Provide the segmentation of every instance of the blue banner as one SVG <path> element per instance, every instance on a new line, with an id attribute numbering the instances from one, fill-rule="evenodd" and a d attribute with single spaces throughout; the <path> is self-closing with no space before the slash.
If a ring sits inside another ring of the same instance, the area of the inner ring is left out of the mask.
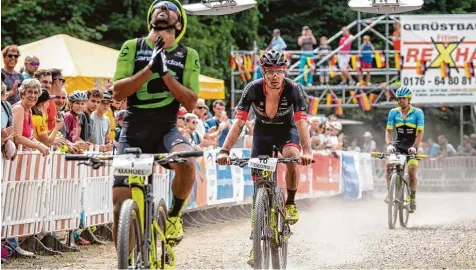
<path id="1" fill-rule="evenodd" d="M 355 163 L 354 157 L 351 153 L 350 155 L 343 152 L 342 155 L 342 171 L 343 191 L 345 199 L 360 199 L 361 195 L 361 190 L 359 178 Z"/>
<path id="2" fill-rule="evenodd" d="M 252 198 L 253 196 L 254 190 L 254 186 L 253 182 L 250 168 L 247 166 L 246 165 L 243 169 L 244 181 L 244 197 L 247 198 Z M 247 158 L 251 157 L 251 150 L 249 149 L 243 149 L 243 158 Z"/>
<path id="3" fill-rule="evenodd" d="M 217 164 L 216 163 L 217 179 L 217 201 L 223 200 L 232 199 L 234 198 L 233 187 L 233 182 L 231 166 L 221 166 Z"/>

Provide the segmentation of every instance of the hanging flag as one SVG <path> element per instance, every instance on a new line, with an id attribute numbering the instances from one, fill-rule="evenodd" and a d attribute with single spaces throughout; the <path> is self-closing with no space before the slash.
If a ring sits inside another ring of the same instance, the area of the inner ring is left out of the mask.
<path id="1" fill-rule="evenodd" d="M 331 93 L 327 93 L 326 98 L 326 104 L 327 106 L 331 106 L 333 102 L 333 95 Z"/>
<path id="2" fill-rule="evenodd" d="M 344 115 L 343 114 L 342 101 L 343 100 L 339 98 L 335 100 L 336 107 L 334 109 L 334 114 L 338 116 Z"/>
<path id="3" fill-rule="evenodd" d="M 306 66 L 308 65 L 304 66 L 303 75 L 303 80 L 306 82 L 308 79 L 307 80 L 308 76 L 308 66 Z"/>
<path id="4" fill-rule="evenodd" d="M 358 101 L 357 100 L 356 93 L 355 95 L 355 90 L 351 90 L 348 92 L 350 92 L 352 99 L 353 104 L 357 104 Z"/>
<path id="5" fill-rule="evenodd" d="M 449 71 L 449 65 L 445 62 L 443 61 L 440 65 L 440 69 L 441 77 L 446 78 L 450 76 L 449 73 L 450 69 Z"/>
<path id="6" fill-rule="evenodd" d="M 395 67 L 397 70 L 401 70 L 401 58 L 400 53 L 395 53 L 394 57 L 395 63 Z"/>
<path id="7" fill-rule="evenodd" d="M 360 71 L 360 57 L 356 55 L 352 55 L 351 57 L 351 61 L 352 69 L 356 71 Z"/>
<path id="8" fill-rule="evenodd" d="M 371 107 L 370 102 L 368 97 L 365 93 L 361 93 L 363 94 L 360 94 L 359 101 L 361 106 L 363 110 L 364 111 L 370 111 L 371 109 Z"/>
<path id="9" fill-rule="evenodd" d="M 308 57 L 307 60 L 307 64 L 310 68 L 312 74 L 314 75 L 315 73 L 315 64 L 314 59 L 313 59 L 310 57 Z"/>
<path id="10" fill-rule="evenodd" d="M 319 103 L 319 98 L 314 97 L 310 97 L 309 102 L 309 114 L 313 115 L 317 115 L 318 111 Z"/>
<path id="11" fill-rule="evenodd" d="M 385 62 L 385 56 L 383 52 L 375 52 L 375 57 L 377 68 L 380 68 L 385 67 L 386 63 Z"/>
<path id="12" fill-rule="evenodd" d="M 370 104 L 374 105 L 375 104 L 377 99 L 377 95 L 372 93 L 369 95 L 369 100 Z"/>
<path id="13" fill-rule="evenodd" d="M 232 70 L 235 70 L 236 68 L 236 64 L 235 59 L 232 54 L 231 56 L 230 54 L 230 66 Z"/>
<path id="14" fill-rule="evenodd" d="M 419 75 L 425 75 L 427 69 L 426 66 L 426 62 L 422 60 L 417 60 L 416 65 L 416 74 Z"/>
<path id="15" fill-rule="evenodd" d="M 240 77 L 245 84 L 247 81 L 245 76 L 246 76 L 244 71 L 243 68 L 243 62 L 244 64 L 243 56 L 238 56 L 234 59 L 238 60 L 235 62 L 237 62 L 238 70 L 240 73 Z"/>
<path id="16" fill-rule="evenodd" d="M 329 74 L 331 78 L 334 78 L 336 76 L 335 72 L 337 61 L 337 56 L 335 55 L 333 55 L 330 60 L 329 69 Z"/>
<path id="17" fill-rule="evenodd" d="M 475 73 L 475 69 L 472 61 L 468 62 L 465 62 L 464 64 L 465 76 L 468 78 L 472 78 L 476 76 Z"/>

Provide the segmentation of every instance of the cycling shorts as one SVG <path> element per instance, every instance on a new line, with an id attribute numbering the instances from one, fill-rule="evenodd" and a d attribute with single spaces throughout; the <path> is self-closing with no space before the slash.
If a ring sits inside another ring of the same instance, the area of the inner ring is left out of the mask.
<path id="1" fill-rule="evenodd" d="M 256 157 L 260 155 L 265 155 L 272 156 L 273 152 L 273 145 L 278 146 L 280 153 L 284 147 L 291 146 L 301 149 L 300 142 L 296 127 L 291 126 L 287 128 L 282 128 L 282 127 L 278 130 L 269 127 L 265 127 L 261 128 L 256 125 L 253 136 L 252 150 L 251 157 Z M 283 130 L 289 130 L 286 132 Z"/>
<path id="2" fill-rule="evenodd" d="M 405 147 L 400 145 L 394 144 L 395 149 L 396 147 L 396 152 L 402 154 L 408 155 L 409 154 L 408 149 L 411 147 Z M 413 165 L 418 166 L 419 164 L 418 160 L 415 158 L 413 158 L 407 157 L 407 165 Z"/>
<path id="3" fill-rule="evenodd" d="M 170 152 L 171 148 L 179 144 L 184 144 L 191 145 L 180 133 L 175 124 L 176 123 L 162 123 L 149 120 L 157 118 L 157 115 L 144 118 L 140 121 L 136 121 L 132 120 L 131 122 L 125 121 L 121 130 L 121 134 L 119 138 L 118 154 L 123 154 L 125 149 L 131 147 L 139 147 L 142 151 L 142 153 L 166 153 Z M 128 177 L 124 176 L 114 176 L 114 182 L 113 187 L 128 187 Z M 172 169 L 167 164 L 162 166 L 168 169 Z M 134 123 L 131 127 L 130 123 Z"/>

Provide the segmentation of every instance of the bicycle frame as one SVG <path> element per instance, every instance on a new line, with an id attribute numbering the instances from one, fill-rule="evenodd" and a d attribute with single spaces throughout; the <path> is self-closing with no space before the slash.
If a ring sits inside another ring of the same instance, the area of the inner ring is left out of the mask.
<path id="1" fill-rule="evenodd" d="M 167 243 L 166 238 L 159 226 L 156 219 L 153 216 L 153 211 L 154 199 L 152 187 L 149 183 L 153 181 L 153 175 L 147 177 L 147 183 L 146 181 L 146 177 L 142 176 L 129 176 L 129 183 L 132 195 L 132 200 L 135 201 L 141 214 L 140 219 L 141 232 L 143 237 L 143 255 L 144 266 L 147 270 L 151 268 L 155 269 L 159 268 L 161 262 L 157 257 L 156 242 L 155 235 L 158 235 L 165 244 L 165 246 L 170 256 L 170 262 L 171 268 L 175 268 L 176 257 L 172 249 L 171 245 Z M 166 262 L 162 262 L 164 266 L 168 265 Z"/>

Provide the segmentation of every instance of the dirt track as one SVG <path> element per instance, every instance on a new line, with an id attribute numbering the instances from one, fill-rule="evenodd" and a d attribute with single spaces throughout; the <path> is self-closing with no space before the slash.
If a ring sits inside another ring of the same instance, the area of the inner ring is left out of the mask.
<path id="1" fill-rule="evenodd" d="M 371 198 L 355 201 L 345 201 L 338 199 L 324 199 L 317 201 L 315 206 L 301 210 L 301 220 L 292 228 L 294 233 L 290 241 L 288 268 L 314 269 L 321 268 L 476 268 L 476 194 L 472 193 L 417 193 L 418 211 L 411 216 L 408 229 L 388 230 L 386 222 L 386 206 L 383 202 L 384 194 L 378 194 Z M 229 222 L 186 231 L 184 240 L 176 249 L 179 264 L 178 268 L 184 269 L 211 268 L 240 268 L 251 269 L 246 263 L 252 240 L 248 240 L 250 225 L 247 220 L 236 220 Z M 52 257 L 46 256 L 33 259 L 18 259 L 1 266 L 6 269 L 21 268 L 53 268 L 113 269 L 116 265 L 113 243 L 107 245 L 82 248 L 81 252 Z"/>

